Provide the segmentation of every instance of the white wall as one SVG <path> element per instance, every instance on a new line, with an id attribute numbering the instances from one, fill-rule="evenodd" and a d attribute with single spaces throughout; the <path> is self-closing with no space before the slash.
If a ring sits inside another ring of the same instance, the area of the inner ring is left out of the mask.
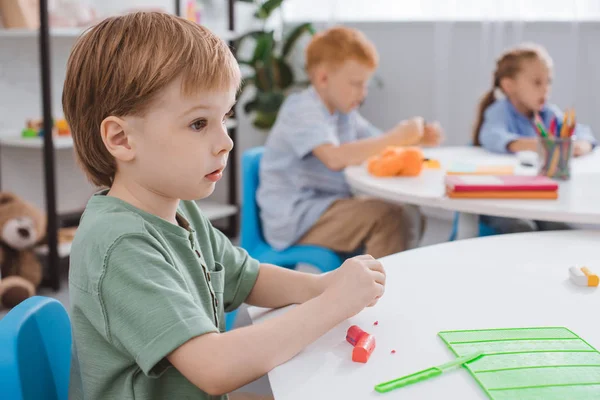
<path id="1" fill-rule="evenodd" d="M 576 107 L 579 120 L 590 124 L 600 138 L 600 104 L 596 94 L 600 88 L 600 73 L 596 72 L 600 61 L 597 43 L 600 39 L 600 22 L 585 22 L 574 24 L 566 22 L 520 23 L 434 22 L 417 21 L 413 22 L 386 22 L 352 23 L 375 42 L 382 58 L 378 74 L 384 82 L 384 88 L 373 88 L 362 111 L 366 117 L 382 128 L 389 128 L 401 119 L 416 115 L 441 121 L 447 133 L 447 145 L 458 145 L 468 143 L 477 100 L 490 84 L 494 59 L 506 46 L 526 40 L 539 42 L 547 47 L 555 61 L 555 80 L 553 100 L 563 107 L 572 105 Z M 36 38 L 7 39 L 0 37 L 0 134 L 15 134 L 20 130 L 26 118 L 41 115 L 39 87 L 38 52 Z M 43 177 L 41 169 L 41 152 L 32 150 L 15 151 L 5 147 L 0 155 L 3 189 L 14 190 L 43 206 Z M 85 204 L 91 189 L 77 169 L 70 151 L 60 151 L 56 153 L 58 169 L 58 208 L 65 211 L 80 208 Z M 56 38 L 52 40 L 53 62 L 53 109 L 60 114 L 60 93 L 66 60 L 74 38 Z M 263 143 L 266 134 L 253 129 L 247 117 L 239 112 L 240 124 L 236 146 L 239 158 L 244 150 Z M 214 198 L 224 201 L 226 197 L 226 181 L 222 181 Z M 108 11 L 120 2 L 101 2 Z M 169 7 L 173 2 L 166 0 L 155 0 L 154 3 Z"/>
<path id="2" fill-rule="evenodd" d="M 600 22 L 575 24 L 558 22 L 533 23 L 421 22 L 393 23 L 375 23 L 351 24 L 363 31 L 375 44 L 380 52 L 381 64 L 377 73 L 384 80 L 384 87 L 372 89 L 362 111 L 365 116 L 382 128 L 389 128 L 400 119 L 420 114 L 428 119 L 439 119 L 447 132 L 447 145 L 463 145 L 469 143 L 477 101 L 484 91 L 490 89 L 495 59 L 507 47 L 523 41 L 535 41 L 545 46 L 554 58 L 555 72 L 552 100 L 562 107 L 575 106 L 580 121 L 590 124 L 600 139 L 600 103 L 597 94 L 600 89 L 600 55 L 597 44 L 600 38 Z"/>
<path id="3" fill-rule="evenodd" d="M 441 121 L 447 136 L 445 145 L 466 145 L 470 142 L 477 104 L 481 95 L 490 88 L 495 60 L 504 49 L 523 41 L 535 41 L 545 46 L 554 58 L 555 72 L 552 100 L 562 107 L 575 106 L 579 121 L 590 125 L 600 140 L 600 100 L 597 95 L 600 90 L 600 55 L 598 44 L 600 40 L 600 22 L 458 22 L 409 21 L 405 22 L 379 22 L 351 23 L 347 25 L 360 29 L 374 42 L 380 53 L 380 66 L 376 74 L 383 80 L 383 88 L 372 85 L 368 98 L 361 111 L 364 116 L 382 129 L 388 129 L 402 119 L 417 115 Z M 257 146 L 266 135 L 254 130 L 248 122 L 243 124 L 237 149 L 243 151 L 247 142 Z M 318 23 L 317 28 L 322 29 L 325 25 Z"/>

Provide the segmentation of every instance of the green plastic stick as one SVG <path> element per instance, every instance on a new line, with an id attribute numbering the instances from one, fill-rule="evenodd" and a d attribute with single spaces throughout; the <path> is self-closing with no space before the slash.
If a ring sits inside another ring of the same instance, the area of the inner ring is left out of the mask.
<path id="1" fill-rule="evenodd" d="M 466 363 L 471 362 L 483 356 L 483 353 L 480 352 L 457 358 L 457 359 L 439 366 L 426 369 L 409 375 L 376 385 L 375 390 L 380 393 L 385 393 L 395 389 L 403 387 L 411 384 L 420 382 L 440 375 L 447 370 L 455 367 L 464 365 Z"/>

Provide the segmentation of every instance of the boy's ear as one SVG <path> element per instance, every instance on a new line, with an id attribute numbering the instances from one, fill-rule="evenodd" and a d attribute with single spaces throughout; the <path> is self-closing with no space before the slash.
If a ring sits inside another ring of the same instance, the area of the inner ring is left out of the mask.
<path id="1" fill-rule="evenodd" d="M 328 79 L 328 71 L 325 65 L 318 65 L 314 70 L 312 74 L 313 76 L 313 82 L 319 84 L 317 85 L 321 86 L 327 83 Z"/>
<path id="2" fill-rule="evenodd" d="M 127 134 L 127 122 L 118 117 L 113 116 L 109 116 L 102 121 L 100 129 L 102 139 L 107 149 L 115 159 L 122 161 L 130 161 L 134 159 L 135 154 L 131 144 L 131 139 Z"/>

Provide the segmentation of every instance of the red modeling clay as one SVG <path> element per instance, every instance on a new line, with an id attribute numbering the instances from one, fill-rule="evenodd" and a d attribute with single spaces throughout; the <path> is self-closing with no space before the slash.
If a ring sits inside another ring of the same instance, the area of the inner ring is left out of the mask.
<path id="1" fill-rule="evenodd" d="M 366 363 L 374 350 L 375 346 L 375 337 L 369 334 L 358 327 L 358 326 L 354 325 L 348 329 L 346 337 L 347 341 L 354 346 L 352 354 L 352 360 L 356 362 Z"/>

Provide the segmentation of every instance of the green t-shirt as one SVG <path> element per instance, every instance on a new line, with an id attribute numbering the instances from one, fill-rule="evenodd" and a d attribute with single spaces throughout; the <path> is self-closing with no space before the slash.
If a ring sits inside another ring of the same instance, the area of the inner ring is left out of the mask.
<path id="1" fill-rule="evenodd" d="M 204 217 L 194 202 L 182 201 L 179 207 L 177 226 L 102 192 L 90 198 L 74 240 L 71 256 L 69 283 L 74 344 L 69 398 L 90 400 L 129 399 L 207 399 L 212 398 L 192 384 L 167 361 L 166 356 L 191 338 L 211 332 L 225 331 L 224 311 L 236 309 L 245 301 L 257 280 L 259 264 L 243 250 L 236 247 Z"/>

